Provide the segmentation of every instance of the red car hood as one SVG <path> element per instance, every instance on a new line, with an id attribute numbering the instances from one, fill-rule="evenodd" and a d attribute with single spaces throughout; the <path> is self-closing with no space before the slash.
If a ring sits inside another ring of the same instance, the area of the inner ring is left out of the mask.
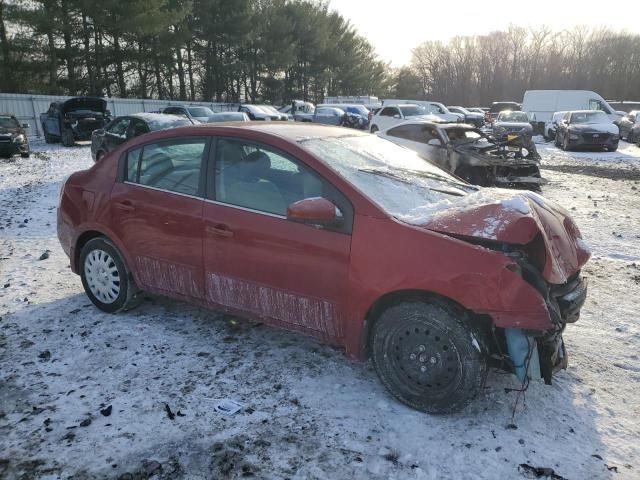
<path id="1" fill-rule="evenodd" d="M 583 266 L 590 257 L 589 248 L 582 239 L 578 228 L 566 210 L 541 196 L 532 192 L 517 192 L 500 189 L 482 189 L 438 211 L 426 221 L 421 223 L 422 228 L 458 237 L 473 238 L 514 245 L 526 245 L 543 241 L 545 253 L 542 273 L 545 279 L 552 284 L 563 284 Z"/>

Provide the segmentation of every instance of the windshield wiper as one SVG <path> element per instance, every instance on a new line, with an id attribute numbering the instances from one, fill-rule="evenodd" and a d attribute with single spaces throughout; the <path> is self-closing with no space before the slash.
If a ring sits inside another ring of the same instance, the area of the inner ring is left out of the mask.
<path id="1" fill-rule="evenodd" d="M 358 171 L 371 174 L 390 178 L 410 185 L 414 185 L 410 178 L 400 175 L 398 175 L 387 170 L 373 169 L 358 169 Z M 419 185 L 430 190 L 455 196 L 464 196 L 467 192 L 461 192 L 436 188 L 424 185 Z M 425 175 L 426 177 L 446 182 L 446 179 L 434 174 L 432 177 Z M 448 182 L 454 185 L 460 185 L 467 188 L 467 185 L 455 183 L 456 182 Z M 411 173 L 415 173 L 410 170 L 402 170 Z"/>

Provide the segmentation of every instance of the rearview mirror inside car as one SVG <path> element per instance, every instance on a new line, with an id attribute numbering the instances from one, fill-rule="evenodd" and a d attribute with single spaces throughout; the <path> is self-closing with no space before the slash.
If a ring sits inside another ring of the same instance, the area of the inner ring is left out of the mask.
<path id="1" fill-rule="evenodd" d="M 290 204 L 287 209 L 287 219 L 293 221 L 302 223 L 320 225 L 325 226 L 330 225 L 334 225 L 342 220 L 342 214 L 336 205 L 328 199 L 318 197 L 304 199 Z"/>

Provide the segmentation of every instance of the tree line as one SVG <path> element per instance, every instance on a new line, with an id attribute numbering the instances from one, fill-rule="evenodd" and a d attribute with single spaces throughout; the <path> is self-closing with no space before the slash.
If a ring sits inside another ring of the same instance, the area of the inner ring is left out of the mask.
<path id="1" fill-rule="evenodd" d="M 231 102 L 265 102 L 277 104 L 300 98 L 318 103 L 327 95 L 376 95 L 382 98 L 430 99 L 449 104 L 486 105 L 495 100 L 521 100 L 526 89 L 591 89 L 610 99 L 640 100 L 640 35 L 600 28 L 577 27 L 560 33 L 545 27 L 531 29 L 515 26 L 485 35 L 455 37 L 446 42 L 428 41 L 414 48 L 411 64 L 395 70 L 377 57 L 371 44 L 340 14 L 330 9 L 325 0 L 0 0 L 0 92 L 83 95 Z"/>
<path id="2" fill-rule="evenodd" d="M 481 36 L 455 37 L 448 42 L 428 41 L 413 49 L 411 65 L 403 69 L 396 85 L 398 96 L 435 99 L 450 104 L 475 105 L 487 105 L 492 101 L 506 100 L 521 101 L 527 89 L 581 89 L 595 91 L 607 99 L 640 100 L 640 35 L 600 28 L 577 27 L 557 33 L 546 27 L 531 30 L 512 25 L 506 31 L 499 31 Z"/>
<path id="3" fill-rule="evenodd" d="M 282 102 L 297 99 L 320 101 L 324 95 L 365 95 L 382 89 L 386 79 L 387 66 L 375 56 L 372 46 L 339 14 L 330 10 L 325 2 L 310 0 L 0 0 L 0 91 L 4 92 L 154 98 L 227 102 L 250 101 Z"/>

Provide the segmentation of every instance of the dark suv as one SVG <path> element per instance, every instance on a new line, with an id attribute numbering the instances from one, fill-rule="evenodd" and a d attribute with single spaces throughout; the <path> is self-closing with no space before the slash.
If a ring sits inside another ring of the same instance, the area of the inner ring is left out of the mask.
<path id="1" fill-rule="evenodd" d="M 24 158 L 30 157 L 30 149 L 25 129 L 28 128 L 28 124 L 20 124 L 16 117 L 11 114 L 0 114 L 0 156 L 5 157 L 9 157 L 18 153 Z"/>

